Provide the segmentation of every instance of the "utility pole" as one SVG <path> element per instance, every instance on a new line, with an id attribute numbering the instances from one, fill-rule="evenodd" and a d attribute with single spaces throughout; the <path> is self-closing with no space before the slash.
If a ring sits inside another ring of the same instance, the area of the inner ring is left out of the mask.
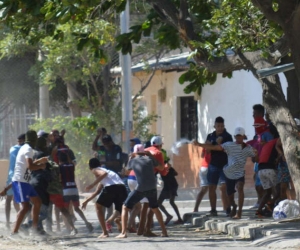
<path id="1" fill-rule="evenodd" d="M 130 137 L 132 129 L 132 91 L 131 82 L 132 78 L 131 73 L 131 54 L 122 55 L 121 53 L 120 58 L 122 71 L 121 75 L 122 75 L 121 79 L 122 85 L 122 124 L 123 128 L 122 129 L 123 133 L 124 145 L 124 152 L 129 153 L 130 151 Z M 129 21 L 130 17 L 129 8 L 129 0 L 127 0 L 126 6 L 125 10 L 121 13 L 120 18 L 121 34 L 129 32 Z"/>
<path id="2" fill-rule="evenodd" d="M 49 89 L 47 85 L 42 85 L 40 82 L 39 87 L 39 118 L 44 119 L 45 119 L 50 117 L 49 102 Z M 38 57 L 38 61 L 40 61 L 41 62 L 43 60 L 41 51 L 39 51 Z"/>

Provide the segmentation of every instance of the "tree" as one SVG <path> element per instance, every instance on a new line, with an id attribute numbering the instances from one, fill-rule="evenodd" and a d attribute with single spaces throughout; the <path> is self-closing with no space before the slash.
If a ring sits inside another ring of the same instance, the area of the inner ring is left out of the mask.
<path id="1" fill-rule="evenodd" d="M 80 34 L 82 30 L 88 30 L 91 34 L 91 38 L 100 39 L 103 47 L 108 46 L 113 40 L 115 29 L 114 25 L 102 20 L 97 20 L 92 23 L 87 21 L 85 24 L 73 24 L 69 22 L 58 26 L 64 33 L 64 40 L 56 40 L 51 37 L 46 37 L 40 41 L 40 49 L 44 56 L 42 64 L 42 69 L 39 75 L 40 81 L 44 84 L 52 85 L 57 83 L 57 79 L 61 79 L 67 87 L 68 97 L 68 105 L 71 111 L 72 118 L 81 116 L 81 110 L 83 110 L 91 112 L 96 109 L 103 109 L 108 104 L 103 101 L 103 96 L 107 94 L 106 92 L 113 87 L 111 83 L 104 89 L 103 71 L 107 63 L 107 58 L 100 59 L 95 57 L 90 47 L 81 48 L 77 49 L 76 44 L 78 39 L 77 34 Z M 85 90 L 83 93 L 78 91 L 77 85 L 84 86 Z M 109 49 L 105 50 L 109 53 Z"/>
<path id="2" fill-rule="evenodd" d="M 281 58 L 287 55 L 291 50 L 293 57 L 298 57 L 298 44 L 296 38 L 299 33 L 298 29 L 294 33 L 292 27 L 296 30 L 299 26 L 295 25 L 298 19 L 290 18 L 294 13 L 297 18 L 298 5 L 295 0 L 285 6 L 286 2 L 280 1 L 253 1 L 262 11 L 254 7 L 251 2 L 246 0 L 238 1 L 225 0 L 221 1 L 197 1 L 149 0 L 146 2 L 152 5 L 153 11 L 139 28 L 135 27 L 131 32 L 123 36 L 125 43 L 121 40 L 123 52 L 130 52 L 130 46 L 126 45 L 131 41 L 138 41 L 136 34 L 146 31 L 153 25 L 160 24 L 162 29 L 167 26 L 174 30 L 172 36 L 177 35 L 194 53 L 195 64 L 191 64 L 191 70 L 182 76 L 181 82 L 188 81 L 192 83 L 186 88 L 187 92 L 195 91 L 201 94 L 201 89 L 204 84 L 214 82 L 216 73 L 221 73 L 226 76 L 230 76 L 231 72 L 237 70 L 249 70 L 260 81 L 263 91 L 263 102 L 273 122 L 277 128 L 282 140 L 286 157 L 295 186 L 298 200 L 300 199 L 300 170 L 300 160 L 297 156 L 300 140 L 297 128 L 282 91 L 279 79 L 277 75 L 260 80 L 255 72 L 259 69 L 271 67 L 278 63 Z M 170 43 L 170 37 L 164 36 L 162 42 Z M 300 66 L 295 63 L 296 71 L 300 72 Z M 230 48 L 230 54 L 226 53 Z M 274 14 L 271 18 L 269 13 Z"/>
<path id="3" fill-rule="evenodd" d="M 295 123 L 282 91 L 279 79 L 277 75 L 259 79 L 256 73 L 258 69 L 270 67 L 275 65 L 290 52 L 294 61 L 298 80 L 300 69 L 300 60 L 297 39 L 300 27 L 298 23 L 299 7 L 298 1 L 294 0 L 288 2 L 281 0 L 276 1 L 266 0 L 243 0 L 239 1 L 227 0 L 146 0 L 153 7 L 143 24 L 132 27 L 132 32 L 119 36 L 117 48 L 121 49 L 123 53 L 132 53 L 132 42 L 138 43 L 143 34 L 148 34 L 155 25 L 159 27 L 155 35 L 159 43 L 168 45 L 171 49 L 178 48 L 181 41 L 194 52 L 195 63 L 181 81 L 190 81 L 191 83 L 186 90 L 201 93 L 202 86 L 207 83 L 214 83 L 215 73 L 221 73 L 225 76 L 230 76 L 232 71 L 239 70 L 248 70 L 260 81 L 263 91 L 263 102 L 273 122 L 276 126 L 282 139 L 285 154 L 297 193 L 297 199 L 300 200 L 300 160 L 297 156 L 300 140 Z M 48 22 L 62 21 L 65 15 L 69 19 L 74 16 L 75 21 L 80 21 L 81 15 L 87 15 L 92 18 L 98 13 L 110 15 L 114 10 L 119 11 L 124 8 L 124 1 L 107 1 L 103 4 L 98 5 L 95 1 L 89 1 L 85 4 L 78 0 L 71 3 L 63 1 L 59 4 L 55 1 L 41 2 L 39 7 L 33 7 L 25 0 L 14 1 L 13 7 L 5 0 L 0 9 L 4 10 L 3 15 L 8 21 L 25 13 L 37 19 L 44 25 Z M 36 10 L 42 6 L 42 12 Z M 61 11 L 67 9 L 66 15 Z M 256 30 L 257 25 L 263 29 Z M 220 8 L 222 13 L 217 15 Z M 248 22 L 243 22 L 244 18 Z"/>

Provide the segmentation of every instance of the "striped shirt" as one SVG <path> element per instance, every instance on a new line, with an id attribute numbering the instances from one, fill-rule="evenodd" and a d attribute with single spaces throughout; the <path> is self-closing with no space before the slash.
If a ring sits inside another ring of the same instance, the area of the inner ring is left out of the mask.
<path id="1" fill-rule="evenodd" d="M 235 180 L 240 178 L 244 176 L 245 174 L 244 166 L 245 166 L 247 158 L 250 157 L 254 157 L 255 155 L 253 148 L 249 145 L 244 144 L 245 146 L 246 147 L 242 148 L 242 144 L 238 144 L 235 142 L 227 142 L 221 145 L 225 152 L 227 153 L 228 157 L 228 164 L 224 166 L 223 170 L 226 177 L 229 179 Z"/>

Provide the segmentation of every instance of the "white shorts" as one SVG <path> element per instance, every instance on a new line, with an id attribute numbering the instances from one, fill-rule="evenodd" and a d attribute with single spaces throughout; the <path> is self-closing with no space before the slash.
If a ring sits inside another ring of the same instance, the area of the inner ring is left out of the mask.
<path id="1" fill-rule="evenodd" d="M 136 190 L 135 189 L 137 185 L 137 181 L 132 179 L 128 179 L 128 184 L 130 191 Z M 149 203 L 148 199 L 146 198 L 142 198 L 144 199 L 140 200 L 140 203 Z"/>
<path id="2" fill-rule="evenodd" d="M 278 177 L 276 171 L 273 169 L 261 169 L 263 170 L 259 170 L 258 173 L 263 189 L 268 189 L 274 187 L 278 184 Z"/>
<path id="3" fill-rule="evenodd" d="M 208 167 L 204 167 L 202 165 L 199 171 L 200 187 L 207 186 L 209 186 L 208 180 L 207 179 Z"/>

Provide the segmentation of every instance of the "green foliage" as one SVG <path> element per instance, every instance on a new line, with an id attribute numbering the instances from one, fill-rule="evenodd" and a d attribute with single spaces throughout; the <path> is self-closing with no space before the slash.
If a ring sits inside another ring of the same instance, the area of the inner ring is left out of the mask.
<path id="1" fill-rule="evenodd" d="M 150 131 L 149 126 L 156 122 L 158 118 L 158 115 L 154 114 L 146 114 L 145 112 L 145 108 L 144 106 L 140 106 L 138 105 L 138 101 L 137 101 L 133 103 L 133 134 L 137 137 L 141 139 L 141 141 L 148 141 L 153 135 Z"/>
<path id="2" fill-rule="evenodd" d="M 196 92 L 200 96 L 202 92 L 202 88 L 207 84 L 214 84 L 217 78 L 217 74 L 209 72 L 206 68 L 200 67 L 195 64 L 196 63 L 190 62 L 190 67 L 188 71 L 184 73 L 180 76 L 179 81 L 180 84 L 184 84 L 185 82 L 189 82 L 189 84 L 184 88 L 184 92 L 188 94 L 194 92 Z"/>
<path id="3" fill-rule="evenodd" d="M 181 43 L 178 35 L 178 31 L 174 27 L 170 25 L 161 23 L 159 19 L 157 14 L 152 10 L 147 16 L 146 20 L 145 20 L 140 24 L 130 27 L 130 32 L 118 35 L 116 38 L 117 43 L 116 48 L 117 50 L 121 50 L 122 54 L 132 53 L 132 43 L 138 43 L 142 40 L 142 36 L 147 37 L 153 32 L 154 34 L 154 38 L 157 42 L 159 46 L 166 46 L 170 49 L 175 49 L 180 48 Z"/>
<path id="4" fill-rule="evenodd" d="M 103 19 L 104 13 L 106 19 L 111 21 L 115 19 L 115 11 L 120 12 L 125 8 L 126 1 L 122 0 L 112 1 L 106 1 L 100 5 L 98 0 L 94 0 L 82 1 L 84 0 L 64 1 L 51 0 L 43 1 L 17 0 L 13 1 L 7 0 L 0 1 L 0 19 L 9 27 L 17 31 L 21 37 L 26 38 L 29 43 L 33 45 L 39 43 L 44 38 L 50 36 L 55 39 L 61 40 L 64 36 L 64 30 L 59 26 L 70 22 L 73 24 L 88 24 L 95 23 Z M 103 46 L 103 40 L 88 30 L 74 33 L 78 39 L 73 41 L 77 44 L 78 49 L 82 49 L 84 47 L 88 47 L 92 50 L 95 57 L 105 58 L 104 50 L 98 47 Z"/>
<path id="5" fill-rule="evenodd" d="M 37 131 L 41 129 L 45 131 L 49 132 L 53 129 L 58 129 L 60 132 L 62 129 L 66 129 L 65 139 L 65 143 L 73 150 L 76 157 L 77 162 L 76 169 L 76 176 L 83 182 L 89 179 L 91 176 L 88 170 L 88 161 L 93 155 L 92 148 L 91 150 L 93 141 L 96 136 L 96 129 L 101 126 L 95 116 L 75 118 L 73 121 L 70 117 L 64 117 L 58 116 L 58 117 L 41 120 L 39 120 L 34 124 L 30 126 L 30 129 L 33 129 Z"/>
<path id="6" fill-rule="evenodd" d="M 51 85 L 56 82 L 56 78 L 60 78 L 67 82 L 80 82 L 86 86 L 93 75 L 99 75 L 102 68 L 102 64 L 106 63 L 108 59 L 103 51 L 103 46 L 113 42 L 113 36 L 115 29 L 113 25 L 103 20 L 99 20 L 92 22 L 88 22 L 84 24 L 75 24 L 67 23 L 58 27 L 64 34 L 63 41 L 56 40 L 51 37 L 47 37 L 41 41 L 41 50 L 45 55 L 43 65 L 43 70 L 38 78 L 42 79 L 43 83 Z M 90 46 L 83 48 L 86 43 L 91 43 Z M 97 57 L 95 57 L 96 47 L 98 52 Z M 102 59 L 100 61 L 98 57 Z"/>
<path id="7" fill-rule="evenodd" d="M 230 0 L 222 0 L 220 6 L 211 10 L 212 17 L 203 22 L 203 27 L 205 38 L 207 42 L 205 47 L 212 56 L 221 56 L 225 55 L 226 50 L 230 49 L 236 52 L 255 51 L 260 49 L 265 50 L 282 36 L 282 31 L 279 26 L 267 20 L 261 12 L 255 7 L 253 5 L 251 1 L 247 0 L 234 1 Z"/>

